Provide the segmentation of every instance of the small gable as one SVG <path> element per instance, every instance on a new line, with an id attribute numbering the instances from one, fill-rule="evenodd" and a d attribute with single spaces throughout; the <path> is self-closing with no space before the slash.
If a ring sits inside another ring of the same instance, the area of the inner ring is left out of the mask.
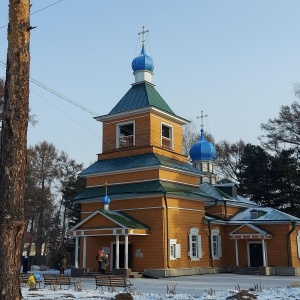
<path id="1" fill-rule="evenodd" d="M 272 234 L 271 234 L 264 230 L 258 227 L 251 224 L 244 224 L 233 231 L 229 234 L 232 238 L 236 239 L 241 238 L 239 239 L 263 238 L 268 239 L 272 238 Z"/>
<path id="2" fill-rule="evenodd" d="M 70 229 L 70 233 L 74 236 L 82 236 L 86 235 L 91 236 L 112 235 L 121 234 L 127 233 L 131 235 L 148 235 L 150 231 L 150 227 L 143 224 L 137 220 L 129 216 L 122 212 L 118 211 L 100 210 L 96 210 L 72 228 Z"/>
<path id="3" fill-rule="evenodd" d="M 99 213 L 97 213 L 90 218 L 85 221 L 80 227 L 81 228 L 96 228 L 103 227 L 101 228 L 108 227 L 120 227 L 120 226 L 116 224 L 116 223 Z"/>

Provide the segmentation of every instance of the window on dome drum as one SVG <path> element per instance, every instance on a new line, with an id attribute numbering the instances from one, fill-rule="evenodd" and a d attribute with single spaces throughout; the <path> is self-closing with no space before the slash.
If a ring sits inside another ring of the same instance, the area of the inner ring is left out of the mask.
<path id="1" fill-rule="evenodd" d="M 168 126 L 164 124 L 162 124 L 161 132 L 162 134 L 162 139 L 161 144 L 162 142 L 162 147 L 165 148 L 172 150 L 173 148 L 173 144 L 172 137 L 173 133 L 172 131 L 172 127 Z"/>
<path id="2" fill-rule="evenodd" d="M 222 258 L 221 238 L 221 236 L 219 234 L 219 230 L 217 229 L 213 229 L 211 233 L 211 247 L 212 255 L 213 259 L 220 259 L 221 256 Z"/>
<path id="3" fill-rule="evenodd" d="M 199 229 L 197 228 L 190 228 L 189 241 L 189 250 L 188 254 L 192 262 L 193 261 L 199 261 L 202 256 L 202 248 L 201 235 L 197 234 L 199 233 Z"/>
<path id="4" fill-rule="evenodd" d="M 135 142 L 134 133 L 134 122 L 129 122 L 127 123 L 118 124 L 117 127 L 117 148 L 122 148 L 134 146 Z"/>
<path id="5" fill-rule="evenodd" d="M 181 258 L 181 244 L 177 244 L 177 239 L 171 239 L 169 240 L 170 246 L 170 260 L 176 260 L 177 258 Z"/>

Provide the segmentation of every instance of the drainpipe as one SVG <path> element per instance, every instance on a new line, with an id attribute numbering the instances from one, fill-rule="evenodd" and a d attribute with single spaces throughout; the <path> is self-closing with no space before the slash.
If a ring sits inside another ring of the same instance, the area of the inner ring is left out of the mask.
<path id="1" fill-rule="evenodd" d="M 295 229 L 296 227 L 296 223 L 297 222 L 293 221 L 290 223 L 292 224 L 292 228 L 291 229 L 288 233 L 286 237 L 287 248 L 288 258 L 288 267 L 291 267 L 291 256 L 290 241 L 290 236 Z"/>
<path id="2" fill-rule="evenodd" d="M 170 257 L 169 240 L 169 230 L 168 213 L 168 207 L 166 194 L 168 193 L 164 192 L 163 191 L 165 205 L 166 209 L 166 234 L 167 250 L 167 268 L 170 268 Z"/>
<path id="3" fill-rule="evenodd" d="M 214 267 L 213 262 L 212 252 L 211 243 L 211 221 L 213 220 L 207 220 L 208 224 L 209 238 L 209 249 L 210 263 L 211 267 Z"/>
<path id="4" fill-rule="evenodd" d="M 226 221 L 227 219 L 227 201 L 225 200 L 223 201 L 224 205 L 224 210 L 225 216 L 224 217 Z"/>

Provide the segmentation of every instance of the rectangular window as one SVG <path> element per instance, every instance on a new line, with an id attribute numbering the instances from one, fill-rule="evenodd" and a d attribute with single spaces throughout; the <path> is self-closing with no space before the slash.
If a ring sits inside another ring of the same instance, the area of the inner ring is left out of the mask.
<path id="1" fill-rule="evenodd" d="M 299 229 L 297 236 L 297 241 L 296 239 L 297 243 L 298 255 L 298 258 L 300 258 L 300 231 Z"/>
<path id="2" fill-rule="evenodd" d="M 170 260 L 176 260 L 177 258 L 181 258 L 181 245 L 179 244 L 177 244 L 177 239 L 170 239 Z"/>
<path id="3" fill-rule="evenodd" d="M 173 145 L 172 136 L 173 136 L 172 127 L 168 126 L 164 124 L 162 124 L 161 132 L 162 136 L 162 147 L 165 148 L 172 150 L 173 149 Z"/>
<path id="4" fill-rule="evenodd" d="M 129 123 L 118 124 L 117 127 L 117 148 L 122 148 L 134 146 L 135 142 L 134 135 L 135 130 L 134 126 L 134 122 L 127 122 Z"/>
<path id="5" fill-rule="evenodd" d="M 222 255 L 221 238 L 221 237 L 218 233 L 216 234 L 213 233 L 211 237 L 211 247 L 212 255 L 213 259 L 219 259 Z"/>
<path id="6" fill-rule="evenodd" d="M 202 258 L 202 248 L 201 237 L 202 236 L 198 235 L 199 229 L 197 228 L 192 228 L 190 229 L 189 240 L 189 256 L 192 262 L 193 261 L 199 261 L 200 258 Z"/>

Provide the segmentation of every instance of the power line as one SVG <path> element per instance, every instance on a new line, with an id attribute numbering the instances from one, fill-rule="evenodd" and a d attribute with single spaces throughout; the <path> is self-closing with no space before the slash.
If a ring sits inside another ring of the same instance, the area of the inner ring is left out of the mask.
<path id="1" fill-rule="evenodd" d="M 44 10 L 53 6 L 63 1 L 64 0 L 60 0 L 56 2 L 51 4 L 52 5 L 49 5 L 41 9 L 30 14 L 31 15 L 33 15 Z M 8 25 L 3 25 L 5 26 L 0 27 L 0 29 L 6 28 Z"/>
<path id="2" fill-rule="evenodd" d="M 42 83 L 32 78 L 28 79 L 34 84 L 57 96 L 66 101 L 89 113 L 95 116 L 96 116 L 100 115 L 96 112 L 95 112 L 81 104 L 62 94 L 49 87 Z M 0 65 L 4 68 L 6 68 L 6 64 L 4 62 L 0 61 Z"/>

